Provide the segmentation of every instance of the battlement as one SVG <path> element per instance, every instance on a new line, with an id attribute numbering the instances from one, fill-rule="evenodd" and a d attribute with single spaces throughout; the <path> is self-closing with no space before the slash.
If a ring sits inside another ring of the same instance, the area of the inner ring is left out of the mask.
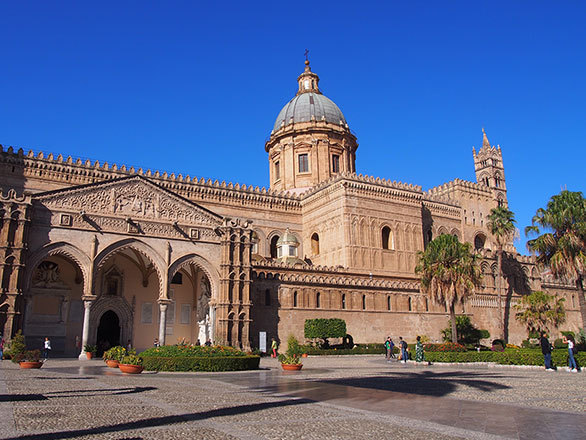
<path id="1" fill-rule="evenodd" d="M 449 194 L 456 190 L 473 191 L 477 191 L 482 193 L 488 197 L 492 197 L 492 193 L 490 189 L 486 186 L 478 183 L 462 180 L 457 178 L 452 181 L 448 182 L 436 187 L 429 189 L 425 194 L 432 196 L 438 196 L 443 197 L 447 196 L 449 199 Z"/>
<path id="2" fill-rule="evenodd" d="M 79 158 L 75 159 L 70 156 L 65 158 L 60 154 L 56 157 L 51 153 L 46 155 L 42 150 L 35 154 L 31 149 L 26 155 L 21 147 L 15 152 L 14 147 L 10 146 L 6 150 L 0 143 L 0 163 L 23 166 L 30 171 L 24 175 L 28 176 L 49 179 L 56 181 L 61 181 L 65 184 L 83 184 L 138 174 L 153 179 L 166 188 L 177 190 L 188 196 L 196 192 L 210 194 L 220 191 L 226 191 L 238 193 L 240 198 L 249 199 L 257 199 L 262 202 L 270 198 L 272 203 L 292 203 L 298 206 L 299 195 L 285 191 L 277 191 L 257 186 L 214 180 L 187 175 L 147 170 L 131 166 L 103 163 Z M 72 178 L 62 179 L 62 174 Z"/>

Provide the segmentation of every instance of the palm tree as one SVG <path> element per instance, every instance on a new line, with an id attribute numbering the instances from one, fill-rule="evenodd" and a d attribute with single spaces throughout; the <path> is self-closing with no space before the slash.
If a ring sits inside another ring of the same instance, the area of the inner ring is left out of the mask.
<path id="1" fill-rule="evenodd" d="M 501 206 L 491 209 L 488 219 L 488 228 L 495 239 L 497 244 L 497 261 L 498 273 L 497 284 L 498 306 L 500 333 L 500 338 L 504 340 L 505 336 L 504 319 L 502 307 L 501 295 L 503 276 L 502 260 L 504 246 L 512 237 L 515 231 L 515 224 L 514 213 L 505 207 Z"/>
<path id="2" fill-rule="evenodd" d="M 552 196 L 545 209 L 539 208 L 532 220 L 532 225 L 524 229 L 527 235 L 533 233 L 542 235 L 528 241 L 527 246 L 529 250 L 537 253 L 537 260 L 550 268 L 555 277 L 566 277 L 574 280 L 578 291 L 579 303 L 583 328 L 586 328 L 586 300 L 584 296 L 584 290 L 583 281 L 586 270 L 586 201 L 581 192 L 572 192 L 564 189 L 560 194 Z M 551 232 L 541 233 L 542 230 Z"/>
<path id="3" fill-rule="evenodd" d="M 421 274 L 421 291 L 430 297 L 435 302 L 449 308 L 452 332 L 452 342 L 457 343 L 457 335 L 455 307 L 458 303 L 463 303 L 466 298 L 474 294 L 476 287 L 480 285 L 481 273 L 479 266 L 479 257 L 473 253 L 469 243 L 460 243 L 457 237 L 446 234 L 442 234 L 430 242 L 424 252 L 418 252 L 419 262 L 415 270 L 417 274 Z"/>
<path id="4" fill-rule="evenodd" d="M 565 322 L 566 316 L 564 305 L 565 298 L 559 298 L 555 295 L 550 295 L 542 291 L 535 291 L 530 294 L 522 296 L 519 304 L 515 305 L 517 312 L 515 316 L 517 320 L 525 324 L 529 332 L 534 332 L 549 331 L 551 326 L 558 327 Z"/>

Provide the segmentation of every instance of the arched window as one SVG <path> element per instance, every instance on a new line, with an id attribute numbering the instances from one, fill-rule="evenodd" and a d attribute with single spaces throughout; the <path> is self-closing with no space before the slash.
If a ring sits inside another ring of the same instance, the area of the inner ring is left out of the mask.
<path id="1" fill-rule="evenodd" d="M 388 226 L 384 226 L 386 227 L 383 227 L 381 233 L 382 243 L 382 247 L 383 249 L 387 249 L 394 250 L 395 246 L 394 241 L 394 236 L 392 231 Z"/>
<path id="2" fill-rule="evenodd" d="M 295 291 L 293 297 L 293 307 L 298 307 L 298 295 L 297 291 Z"/>
<path id="3" fill-rule="evenodd" d="M 270 289 L 266 289 L 265 292 L 265 304 L 266 306 L 270 306 L 271 304 L 271 300 Z"/>
<path id="4" fill-rule="evenodd" d="M 408 297 L 408 311 L 412 311 L 412 301 L 411 297 Z"/>
<path id="5" fill-rule="evenodd" d="M 500 175 L 496 174 L 498 175 L 495 175 L 495 187 L 497 187 L 497 188 L 501 186 L 501 179 Z"/>
<path id="6" fill-rule="evenodd" d="M 313 255 L 319 255 L 320 251 L 319 246 L 319 236 L 317 233 L 313 233 L 311 237 L 311 246 Z"/>
<path id="7" fill-rule="evenodd" d="M 277 241 L 279 240 L 279 236 L 277 235 L 275 235 L 275 236 L 271 238 L 270 245 L 270 254 L 271 258 L 277 258 Z"/>
<path id="8" fill-rule="evenodd" d="M 387 310 L 390 311 L 391 309 L 391 297 L 389 296 L 387 296 Z"/>
<path id="9" fill-rule="evenodd" d="M 366 308 L 366 295 L 362 295 L 362 309 L 365 310 Z"/>
<path id="10" fill-rule="evenodd" d="M 342 309 L 346 309 L 346 296 L 347 295 L 343 294 L 342 293 L 341 302 Z"/>
<path id="11" fill-rule="evenodd" d="M 316 308 L 320 308 L 321 306 L 320 296 L 320 292 L 317 292 L 316 295 Z"/>
<path id="12" fill-rule="evenodd" d="M 480 250 L 484 248 L 486 240 L 486 236 L 483 234 L 480 233 L 476 235 L 474 239 L 474 246 L 475 250 Z"/>

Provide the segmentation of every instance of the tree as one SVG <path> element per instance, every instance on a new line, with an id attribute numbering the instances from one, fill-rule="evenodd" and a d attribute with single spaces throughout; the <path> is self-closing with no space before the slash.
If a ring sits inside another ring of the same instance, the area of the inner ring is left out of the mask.
<path id="1" fill-rule="evenodd" d="M 514 213 L 505 207 L 500 206 L 491 210 L 488 219 L 488 227 L 491 233 L 494 237 L 497 243 L 497 263 L 498 271 L 497 286 L 498 306 L 500 333 L 500 338 L 505 339 L 504 317 L 502 306 L 502 298 L 501 294 L 503 281 L 503 270 L 502 266 L 503 258 L 503 246 L 513 237 L 515 230 L 515 224 Z"/>
<path id="2" fill-rule="evenodd" d="M 560 298 L 555 295 L 550 295 L 542 291 L 535 291 L 530 294 L 522 297 L 519 304 L 515 305 L 515 309 L 518 310 L 515 316 L 517 320 L 525 324 L 529 332 L 534 332 L 549 331 L 551 326 L 557 327 L 565 322 L 564 298 Z"/>
<path id="3" fill-rule="evenodd" d="M 479 257 L 471 251 L 471 245 L 467 243 L 460 243 L 457 237 L 446 234 L 442 234 L 430 242 L 424 252 L 418 252 L 419 262 L 415 270 L 421 277 L 421 292 L 431 297 L 432 301 L 441 305 L 445 305 L 449 310 L 452 330 L 452 342 L 457 343 L 457 335 L 455 307 L 458 303 L 463 303 L 466 298 L 473 295 L 481 280 L 481 272 L 479 266 Z"/>
<path id="4" fill-rule="evenodd" d="M 481 339 L 486 339 L 490 338 L 490 333 L 486 330 L 481 330 L 475 327 L 472 323 L 469 316 L 463 315 L 458 315 L 456 318 L 456 325 L 458 336 L 458 343 L 463 344 L 478 344 Z M 452 340 L 452 336 L 451 319 L 448 323 L 449 327 L 441 330 L 443 340 L 448 341 Z"/>
<path id="5" fill-rule="evenodd" d="M 584 296 L 584 289 L 583 282 L 586 269 L 586 201 L 581 192 L 572 192 L 564 189 L 560 194 L 552 196 L 545 209 L 539 208 L 532 220 L 532 225 L 525 229 L 525 234 L 542 234 L 534 239 L 528 241 L 527 246 L 530 251 L 537 253 L 537 261 L 550 268 L 554 276 L 568 278 L 574 281 L 578 290 L 578 296 L 583 328 L 586 327 L 586 300 Z"/>
<path id="6" fill-rule="evenodd" d="M 306 319 L 304 327 L 304 337 L 310 339 L 322 339 L 322 347 L 328 347 L 328 338 L 342 338 L 346 336 L 346 324 L 344 320 L 337 318 L 333 318 L 329 319 Z"/>

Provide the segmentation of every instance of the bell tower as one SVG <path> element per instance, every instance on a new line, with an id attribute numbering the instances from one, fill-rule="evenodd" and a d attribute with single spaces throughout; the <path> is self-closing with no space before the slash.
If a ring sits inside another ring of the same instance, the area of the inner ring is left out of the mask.
<path id="1" fill-rule="evenodd" d="M 488 187 L 492 190 L 493 195 L 499 206 L 507 206 L 507 194 L 502 153 L 500 146 L 491 146 L 483 127 L 482 131 L 483 135 L 483 142 L 482 146 L 477 154 L 473 146 L 473 153 L 476 177 L 478 183 Z"/>

